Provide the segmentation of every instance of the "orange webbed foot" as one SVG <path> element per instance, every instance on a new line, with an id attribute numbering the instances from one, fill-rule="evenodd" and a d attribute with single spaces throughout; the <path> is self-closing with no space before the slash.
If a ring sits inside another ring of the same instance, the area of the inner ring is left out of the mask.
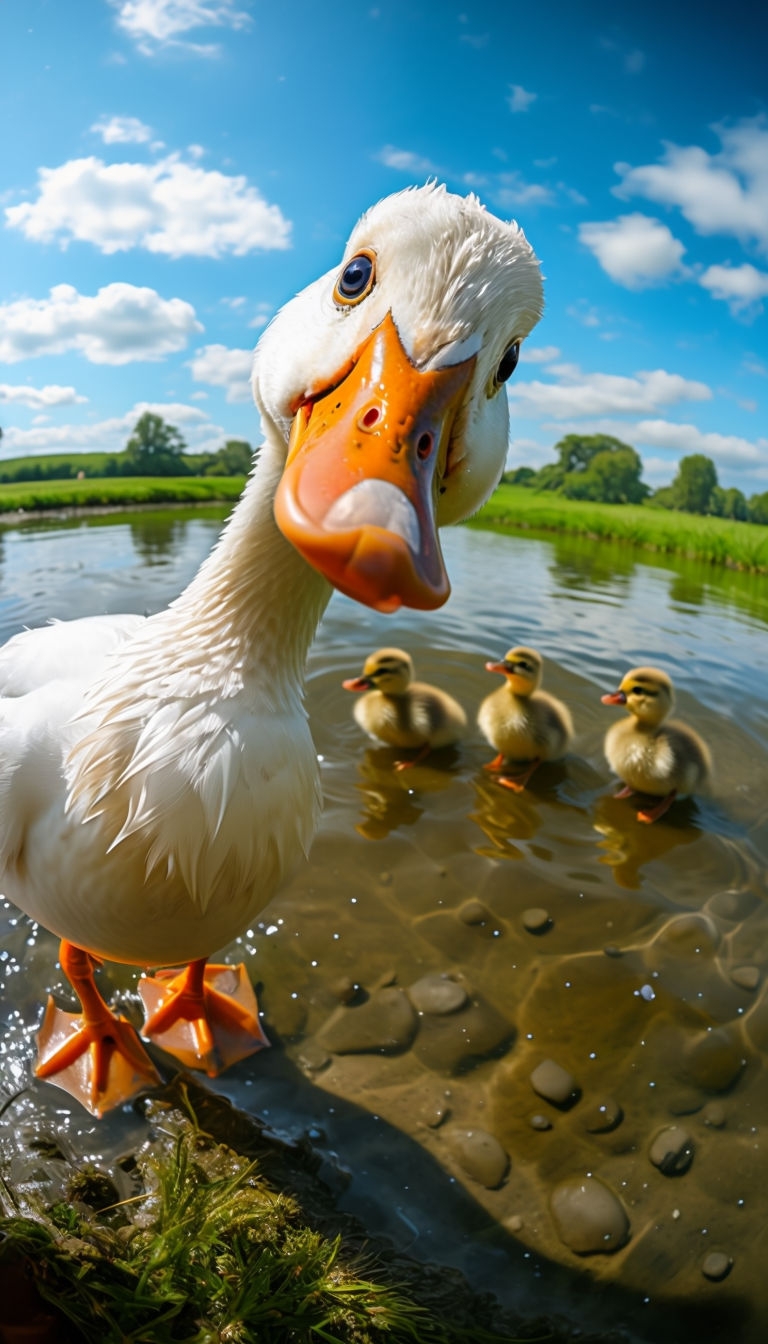
<path id="1" fill-rule="evenodd" d="M 504 757 L 502 753 L 499 753 L 493 760 L 484 764 L 482 768 L 487 771 L 492 772 L 498 771 L 502 769 L 504 762 Z"/>
<path id="2" fill-rule="evenodd" d="M 190 963 L 183 971 L 160 970 L 153 976 L 142 976 L 138 986 L 147 1016 L 142 1030 L 143 1035 L 179 1060 L 185 1067 L 204 1069 L 212 1078 L 234 1063 L 268 1046 L 269 1042 L 260 1023 L 256 998 L 244 965 L 207 965 L 204 959 Z"/>
<path id="3" fill-rule="evenodd" d="M 507 774 L 500 775 L 497 782 L 504 787 L 515 792 L 519 793 L 524 791 L 527 784 L 540 763 L 540 759 L 536 758 L 527 767 L 520 772 L 513 775 Z"/>
<path id="4" fill-rule="evenodd" d="M 108 1013 L 101 1022 L 84 1021 L 83 1015 L 64 1011 L 49 997 L 43 1022 L 37 1036 L 38 1060 L 35 1070 L 36 1076 L 64 1089 L 97 1118 L 128 1101 L 141 1091 L 159 1085 L 161 1078 L 141 1044 L 136 1032 L 127 1019 Z"/>
<path id="5" fill-rule="evenodd" d="M 661 799 L 655 807 L 639 809 L 637 813 L 637 820 L 642 823 L 651 824 L 657 820 L 666 813 L 674 801 L 677 795 L 674 789 L 670 794 Z"/>

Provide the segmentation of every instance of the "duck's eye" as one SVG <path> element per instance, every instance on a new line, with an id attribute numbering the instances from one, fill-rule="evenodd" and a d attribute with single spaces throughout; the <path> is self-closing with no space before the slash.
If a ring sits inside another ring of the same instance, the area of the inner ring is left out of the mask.
<path id="1" fill-rule="evenodd" d="M 495 378 L 496 385 L 500 385 L 507 381 L 514 371 L 518 362 L 520 350 L 520 342 L 519 340 L 512 343 L 505 352 L 496 371 Z"/>
<path id="2" fill-rule="evenodd" d="M 346 306 L 355 304 L 364 298 L 372 289 L 375 278 L 375 255 L 366 251 L 361 251 L 346 264 L 337 280 L 334 291 L 334 300 Z"/>

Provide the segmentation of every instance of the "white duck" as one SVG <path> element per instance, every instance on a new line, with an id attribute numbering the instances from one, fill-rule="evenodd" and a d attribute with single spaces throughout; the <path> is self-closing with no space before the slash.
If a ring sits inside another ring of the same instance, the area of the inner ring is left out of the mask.
<path id="1" fill-rule="evenodd" d="M 61 963 L 81 1003 L 81 1014 L 63 1014 L 50 1000 L 38 1041 L 38 1075 L 56 1081 L 98 1115 L 157 1078 L 131 1025 L 111 1012 L 94 983 L 93 964 L 103 958 L 143 967 L 189 963 L 179 975 L 140 979 L 147 1015 L 143 1034 L 211 1072 L 265 1044 L 244 967 L 206 967 L 207 956 L 246 928 L 311 842 L 320 803 L 317 763 L 302 698 L 306 655 L 333 586 L 380 610 L 438 607 L 450 593 L 435 526 L 462 520 L 479 507 L 499 480 L 507 451 L 508 411 L 504 383 L 514 369 L 520 344 L 541 315 L 542 291 L 538 262 L 519 228 L 490 216 L 474 197 L 461 198 L 431 184 L 387 198 L 365 214 L 353 232 L 340 265 L 289 302 L 264 332 L 254 356 L 253 389 L 266 436 L 256 468 L 213 553 L 181 596 L 157 615 L 90 618 L 22 632 L 0 654 L 0 890 L 62 940 Z"/>

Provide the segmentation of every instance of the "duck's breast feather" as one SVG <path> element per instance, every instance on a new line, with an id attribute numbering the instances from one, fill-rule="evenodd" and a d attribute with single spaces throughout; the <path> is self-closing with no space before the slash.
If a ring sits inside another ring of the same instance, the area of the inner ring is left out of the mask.
<path id="1" fill-rule="evenodd" d="M 22 696 L 53 681 L 72 680 L 87 686 L 100 673 L 107 658 L 144 624 L 146 618 L 133 614 L 86 617 L 71 621 L 52 621 L 45 626 L 21 631 L 0 648 L 0 696 Z"/>

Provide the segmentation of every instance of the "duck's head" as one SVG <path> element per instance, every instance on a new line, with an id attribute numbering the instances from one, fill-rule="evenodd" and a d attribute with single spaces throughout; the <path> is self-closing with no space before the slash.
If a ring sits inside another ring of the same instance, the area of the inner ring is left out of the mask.
<path id="1" fill-rule="evenodd" d="M 529 696 L 539 687 L 542 677 L 542 659 L 536 650 L 523 646 L 518 646 L 509 650 L 502 661 L 494 663 L 489 661 L 485 665 L 488 671 L 504 675 L 511 690 L 516 696 Z"/>
<path id="2" fill-rule="evenodd" d="M 413 678 L 413 663 L 409 653 L 397 648 L 383 648 L 370 655 L 366 660 L 360 677 L 346 680 L 342 683 L 344 689 L 355 691 L 376 689 L 387 695 L 405 695 Z"/>
<path id="3" fill-rule="evenodd" d="M 521 344 L 541 315 L 543 300 L 539 263 L 519 227 L 491 216 L 474 196 L 460 197 L 432 184 L 388 197 L 365 214 L 353 232 L 339 265 L 286 304 L 266 330 L 255 352 L 253 390 L 269 439 L 286 445 L 286 465 L 274 500 L 278 527 L 305 558 L 343 592 L 379 610 L 394 611 L 401 605 L 431 609 L 444 603 L 450 591 L 437 536 L 437 526 L 462 520 L 478 509 L 499 482 L 508 448 L 508 404 L 504 385 L 514 369 Z"/>
<path id="4" fill-rule="evenodd" d="M 641 722 L 653 725 L 662 722 L 672 708 L 674 701 L 674 691 L 672 682 L 668 675 L 659 669 L 642 667 L 631 671 L 624 676 L 617 691 L 601 696 L 602 703 L 612 705 L 622 705 Z"/>

